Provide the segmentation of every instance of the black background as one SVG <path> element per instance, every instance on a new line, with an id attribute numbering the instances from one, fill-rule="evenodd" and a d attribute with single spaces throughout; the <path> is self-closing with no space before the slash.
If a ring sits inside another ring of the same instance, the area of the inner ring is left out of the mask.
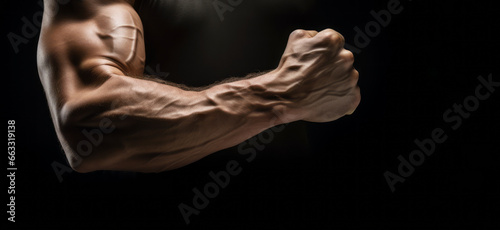
<path id="1" fill-rule="evenodd" d="M 301 122 L 288 125 L 251 163 L 245 163 L 246 157 L 237 154 L 236 148 L 227 149 L 181 169 L 157 174 L 124 173 L 120 172 L 64 173 L 60 182 L 51 165 L 55 162 L 67 165 L 53 128 L 44 93 L 36 69 L 37 36 L 19 47 L 19 53 L 15 53 L 5 35 L 9 32 L 21 34 L 22 16 L 29 18 L 42 8 L 34 2 L 10 1 L 2 3 L 4 62 L 7 75 L 4 120 L 15 119 L 17 137 L 16 224 L 2 220 L 10 227 L 27 227 L 72 229 L 82 227 L 89 229 L 127 228 L 178 229 L 188 228 L 277 229 L 295 227 L 315 229 L 458 229 L 496 229 L 500 228 L 499 207 L 500 185 L 498 177 L 500 126 L 500 88 L 487 101 L 481 101 L 478 109 L 454 132 L 442 117 L 444 112 L 474 93 L 479 76 L 487 77 L 490 73 L 498 82 L 497 26 L 493 1 L 400 1 L 405 10 L 392 18 L 391 23 L 356 56 L 355 68 L 359 70 L 363 100 L 355 114 L 330 123 L 316 124 Z M 248 72 L 273 68 L 282 53 L 288 34 L 295 28 L 316 29 L 333 28 L 343 34 L 347 43 L 354 45 L 355 26 L 362 28 L 373 19 L 369 12 L 385 9 L 388 1 L 318 1 L 303 11 L 290 11 L 286 8 L 275 12 L 256 7 L 251 0 L 246 0 L 231 13 L 226 13 L 222 25 L 231 28 L 246 19 L 247 24 L 237 27 L 239 31 L 252 31 L 251 36 L 231 38 L 232 43 L 205 61 L 223 60 L 215 70 L 228 66 L 222 77 L 241 76 Z M 210 180 L 208 172 L 223 170 L 229 160 L 237 160 L 243 169 L 200 214 L 191 216 L 191 223 L 187 226 L 177 208 L 182 201 L 192 207 L 193 187 L 202 188 Z M 429 138 L 434 128 L 443 128 L 448 137 L 405 182 L 396 185 L 396 191 L 392 193 L 383 175 L 385 171 L 397 172 L 399 154 L 405 157 L 415 148 L 414 139 Z M 200 73 L 215 74 L 204 68 L 198 68 L 195 60 L 190 68 L 161 67 L 174 76 L 190 70 L 193 76 Z M 282 144 L 297 137 L 307 138 L 307 151 L 291 150 Z M 190 48 L 187 53 L 169 55 L 183 58 L 191 56 L 202 65 L 204 58 Z M 228 58 L 226 50 L 243 45 L 248 54 L 237 52 L 235 58 Z M 213 77 L 197 82 L 202 85 L 218 79 Z M 152 49 L 148 42 L 148 30 L 145 24 L 147 49 Z M 183 47 L 194 47 L 188 42 L 179 41 Z M 214 9 L 209 15 L 218 20 Z M 306 132 L 298 131 L 305 126 Z"/>

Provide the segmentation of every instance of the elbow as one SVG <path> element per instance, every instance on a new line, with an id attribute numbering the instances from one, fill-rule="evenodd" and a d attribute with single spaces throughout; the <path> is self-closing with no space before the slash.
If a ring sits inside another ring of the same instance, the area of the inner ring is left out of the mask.
<path id="1" fill-rule="evenodd" d="M 131 171 L 149 173 L 157 173 L 172 170 L 181 167 L 186 164 L 184 161 L 179 162 L 170 158 L 177 157 L 172 154 L 168 154 L 165 148 L 153 147 L 139 141 L 139 139 L 147 143 L 158 143 L 145 137 L 151 136 L 150 132 L 136 130 L 137 124 L 133 123 L 126 123 L 117 117 L 110 116 L 103 111 L 77 106 L 72 106 L 67 102 L 59 112 L 58 126 L 57 130 L 59 139 L 62 145 L 69 163 L 72 169 L 77 172 L 86 173 L 95 171 L 108 170 Z M 149 126 L 153 129 L 158 129 L 157 127 Z M 137 134 L 138 131 L 141 135 Z"/>
<path id="2" fill-rule="evenodd" d="M 64 152 L 70 166 L 75 171 L 81 173 L 86 173 L 103 170 L 110 170 L 115 167 L 118 159 L 117 159 L 116 149 L 108 148 L 109 144 L 103 141 L 104 137 L 96 132 L 92 132 L 94 129 L 80 131 L 75 126 L 75 131 L 68 131 L 62 132 L 59 136 L 60 141 L 63 145 Z"/>
<path id="3" fill-rule="evenodd" d="M 101 122 L 96 123 L 88 119 L 85 119 L 83 114 L 87 111 L 72 108 L 66 105 L 60 110 L 57 122 L 58 124 L 57 133 L 70 167 L 75 171 L 81 173 L 87 173 L 95 171 L 104 170 L 108 169 L 112 154 L 113 149 L 107 148 L 107 145 L 104 141 L 104 135 L 110 133 L 112 125 L 111 119 L 103 118 Z"/>
<path id="4" fill-rule="evenodd" d="M 100 170 L 96 165 L 94 161 L 95 160 L 90 159 L 89 157 L 83 156 L 77 152 L 76 148 L 71 145 L 71 146 L 68 144 L 64 144 L 65 140 L 67 140 L 67 138 L 63 136 L 64 137 L 59 137 L 60 141 L 63 146 L 64 153 L 72 170 L 77 172 L 80 173 L 88 173 Z"/>
<path id="5" fill-rule="evenodd" d="M 164 160 L 154 156 L 158 154 L 150 154 L 138 151 L 139 152 L 129 152 L 124 149 L 119 147 L 113 143 L 104 142 L 101 146 L 93 146 L 90 140 L 86 139 L 69 139 L 70 144 L 63 148 L 64 150 L 70 166 L 75 171 L 81 173 L 88 173 L 96 171 L 108 170 L 131 171 L 145 173 L 159 173 L 176 169 L 181 167 L 185 164 L 177 165 L 175 161 L 169 160 Z M 64 139 L 68 140 L 68 136 L 64 136 Z M 109 148 L 112 144 L 113 148 Z"/>
<path id="6" fill-rule="evenodd" d="M 59 135 L 59 139 L 63 147 L 64 152 L 70 166 L 74 171 L 81 173 L 87 173 L 101 170 L 105 170 L 107 167 L 106 163 L 110 160 L 106 158 L 107 154 L 105 154 L 89 140 L 79 135 L 76 135 L 72 132 L 63 132 Z"/>
<path id="7" fill-rule="evenodd" d="M 75 171 L 79 173 L 88 173 L 92 172 L 100 170 L 92 166 L 92 164 L 89 164 L 88 160 L 81 158 L 75 159 L 75 157 L 68 157 L 68 160 L 71 168 Z"/>
<path id="8" fill-rule="evenodd" d="M 96 171 L 106 170 L 110 170 L 113 165 L 109 156 L 98 150 L 89 151 L 82 149 L 81 143 L 87 143 L 82 141 L 81 141 L 76 144 L 70 144 L 69 146 L 63 147 L 66 157 L 71 168 L 75 171 L 81 173 L 88 173 Z M 87 148 L 90 150 L 89 145 L 82 148 Z"/>

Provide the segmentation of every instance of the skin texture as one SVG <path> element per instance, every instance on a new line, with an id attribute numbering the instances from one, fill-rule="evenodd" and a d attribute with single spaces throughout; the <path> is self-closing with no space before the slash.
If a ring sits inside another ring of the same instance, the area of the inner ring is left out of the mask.
<path id="1" fill-rule="evenodd" d="M 340 34 L 330 29 L 319 32 L 314 31 L 296 30 L 290 36 L 287 47 L 277 68 L 265 74 L 208 87 L 203 90 L 192 90 L 143 78 L 145 58 L 144 33 L 140 19 L 128 1 L 95 0 L 71 1 L 64 5 L 56 5 L 55 0 L 45 0 L 45 10 L 38 50 L 38 65 L 40 78 L 46 94 L 56 132 L 71 166 L 78 172 L 89 172 L 97 170 L 117 170 L 147 172 L 158 172 L 179 168 L 220 150 L 233 146 L 273 126 L 300 120 L 315 122 L 328 122 L 352 113 L 359 104 L 360 94 L 357 86 L 358 74 L 353 67 L 353 54 L 343 48 L 344 40 Z"/>

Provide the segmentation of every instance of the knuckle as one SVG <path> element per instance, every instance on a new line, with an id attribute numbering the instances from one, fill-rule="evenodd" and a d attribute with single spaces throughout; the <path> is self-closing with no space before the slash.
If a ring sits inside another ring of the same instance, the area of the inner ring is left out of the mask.
<path id="1" fill-rule="evenodd" d="M 332 29 L 326 29 L 322 31 L 321 30 L 321 34 L 325 36 L 323 37 L 331 37 L 337 34 L 337 32 Z"/>
<path id="2" fill-rule="evenodd" d="M 328 41 L 332 43 L 330 44 L 336 45 L 340 45 L 344 44 L 344 37 L 339 33 L 332 30 L 333 31 L 326 32 L 325 36 Z"/>
<path id="3" fill-rule="evenodd" d="M 297 38 L 304 37 L 306 33 L 306 31 L 302 29 L 298 29 L 294 30 L 290 35 L 290 38 Z"/>
<path id="4" fill-rule="evenodd" d="M 339 55 L 342 60 L 346 61 L 346 62 L 351 64 L 354 63 L 354 59 L 355 59 L 354 55 L 351 51 L 347 50 L 344 49 Z"/>
<path id="5" fill-rule="evenodd" d="M 352 52 L 348 50 L 344 50 L 345 56 L 346 59 L 350 62 L 354 62 L 355 58 L 353 53 Z"/>
<path id="6" fill-rule="evenodd" d="M 324 31 L 321 38 L 322 38 L 323 41 L 335 43 L 339 38 L 336 34 L 336 32 L 332 31 Z"/>

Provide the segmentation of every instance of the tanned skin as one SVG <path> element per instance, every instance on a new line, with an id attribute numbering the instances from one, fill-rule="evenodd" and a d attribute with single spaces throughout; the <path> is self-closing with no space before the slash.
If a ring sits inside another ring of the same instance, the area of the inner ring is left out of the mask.
<path id="1" fill-rule="evenodd" d="M 313 122 L 330 122 L 353 112 L 360 102 L 360 91 L 357 85 L 358 73 L 353 67 L 353 54 L 345 49 L 343 36 L 331 29 L 316 31 L 297 30 L 291 33 L 286 49 L 277 68 L 259 76 L 216 85 L 202 90 L 192 90 L 143 78 L 145 58 L 144 33 L 140 18 L 131 5 L 132 1 L 112 0 L 73 0 L 63 5 L 53 0 L 44 0 L 45 8 L 38 50 L 38 66 L 40 78 L 44 88 L 57 134 L 71 166 L 78 172 L 89 172 L 99 170 L 116 170 L 146 172 L 160 172 L 185 166 L 217 151 L 234 146 L 259 133 L 276 125 L 302 120 Z M 90 130 L 108 130 L 100 136 L 94 133 L 92 141 L 84 133 Z"/>

